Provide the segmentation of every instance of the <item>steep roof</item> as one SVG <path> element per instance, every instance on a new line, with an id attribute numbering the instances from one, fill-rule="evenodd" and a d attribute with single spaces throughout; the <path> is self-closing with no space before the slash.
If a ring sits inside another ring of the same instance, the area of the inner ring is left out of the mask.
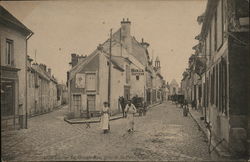
<path id="1" fill-rule="evenodd" d="M 34 71 L 38 73 L 38 75 L 45 79 L 45 80 L 50 81 L 50 79 L 39 66 L 40 65 L 34 65 L 30 68 L 34 69 Z"/>
<path id="2" fill-rule="evenodd" d="M 25 34 L 26 35 L 30 35 L 28 34 L 34 33 L 32 31 L 23 24 L 9 12 L 6 9 L 0 5 L 0 23 L 9 27 L 13 27 L 19 30 Z"/>
<path id="3" fill-rule="evenodd" d="M 134 38 L 136 37 L 132 37 L 132 55 L 136 57 L 140 63 L 141 62 L 145 67 L 147 64 L 147 54 L 145 48 Z"/>
<path id="4" fill-rule="evenodd" d="M 55 77 L 50 75 L 40 67 L 39 66 L 38 64 L 32 64 L 34 65 L 30 67 L 29 66 L 30 70 L 37 72 L 35 73 L 39 73 L 37 74 L 43 78 L 48 81 L 52 81 L 57 84 L 57 82 L 56 78 L 53 78 Z"/>
<path id="5" fill-rule="evenodd" d="M 81 61 L 74 67 L 69 71 L 70 73 L 70 79 L 72 79 L 72 75 L 73 76 L 79 71 L 82 69 L 81 67 L 86 64 L 99 53 L 109 54 L 110 42 L 110 38 L 103 43 L 99 45 L 102 47 L 102 50 L 95 49 L 87 58 Z M 147 64 L 147 54 L 145 49 L 134 37 L 130 36 L 132 43 L 132 53 L 129 53 L 129 51 L 125 48 L 126 51 L 131 55 L 135 57 L 142 65 L 146 66 Z M 112 42 L 111 46 L 113 47 L 114 45 L 121 44 L 121 29 L 120 27 L 117 31 L 112 34 Z M 115 56 L 113 60 L 112 58 L 112 63 L 121 70 L 125 70 L 119 66 L 119 60 L 115 59 Z M 131 62 L 127 57 L 126 59 Z M 112 57 L 113 59 L 113 56 Z"/>

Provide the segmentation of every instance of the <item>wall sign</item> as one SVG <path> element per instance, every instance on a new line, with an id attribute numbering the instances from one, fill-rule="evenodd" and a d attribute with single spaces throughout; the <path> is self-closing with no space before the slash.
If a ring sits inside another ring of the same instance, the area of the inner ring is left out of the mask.
<path id="1" fill-rule="evenodd" d="M 76 74 L 75 87 L 78 88 L 85 88 L 85 74 L 79 73 Z"/>
<path id="2" fill-rule="evenodd" d="M 142 69 L 131 69 L 132 76 L 133 75 L 144 75 L 144 70 Z"/>

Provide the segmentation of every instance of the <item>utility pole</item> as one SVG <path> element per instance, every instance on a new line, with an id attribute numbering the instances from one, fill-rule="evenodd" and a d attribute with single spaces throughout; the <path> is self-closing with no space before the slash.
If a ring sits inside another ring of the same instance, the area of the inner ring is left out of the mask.
<path id="1" fill-rule="evenodd" d="M 35 64 L 36 62 L 36 54 L 37 50 L 35 48 Z"/>
<path id="2" fill-rule="evenodd" d="M 108 75 L 109 73 L 108 78 L 108 102 L 110 107 L 111 97 L 111 63 L 112 49 L 112 28 L 110 31 L 110 47 L 109 51 L 110 49 L 109 54 L 109 70 Z"/>

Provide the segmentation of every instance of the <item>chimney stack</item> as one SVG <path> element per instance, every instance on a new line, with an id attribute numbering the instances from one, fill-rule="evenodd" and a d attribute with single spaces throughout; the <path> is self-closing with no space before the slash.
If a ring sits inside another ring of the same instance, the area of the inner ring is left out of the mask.
<path id="1" fill-rule="evenodd" d="M 124 47 L 128 49 L 129 52 L 132 52 L 132 43 L 130 30 L 131 26 L 131 23 L 127 17 L 127 19 L 126 21 L 123 17 L 123 20 L 121 22 L 121 42 L 124 46 Z"/>
<path id="2" fill-rule="evenodd" d="M 46 67 L 47 68 L 45 64 L 40 64 L 39 67 L 46 72 L 47 71 Z"/>
<path id="3" fill-rule="evenodd" d="M 74 53 L 72 53 L 71 56 L 71 62 L 72 68 L 77 65 L 78 61 L 77 55 Z"/>
<path id="4" fill-rule="evenodd" d="M 51 68 L 48 68 L 48 72 L 51 77 Z"/>
<path id="5" fill-rule="evenodd" d="M 122 38 L 126 38 L 126 37 L 130 36 L 130 31 L 131 23 L 127 17 L 127 20 L 125 21 L 124 17 L 122 22 L 121 20 L 121 30 Z"/>

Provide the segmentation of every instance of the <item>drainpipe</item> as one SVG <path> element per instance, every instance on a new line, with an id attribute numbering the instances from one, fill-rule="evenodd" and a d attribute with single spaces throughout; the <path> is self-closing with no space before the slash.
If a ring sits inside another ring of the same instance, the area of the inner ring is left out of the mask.
<path id="1" fill-rule="evenodd" d="M 25 59 L 25 114 L 26 112 L 25 117 L 25 129 L 29 128 L 28 127 L 28 122 L 27 124 L 28 120 L 28 103 L 27 99 L 28 95 L 28 86 L 27 81 L 28 83 L 27 72 L 27 58 L 28 52 L 27 47 L 28 49 L 27 43 L 28 45 L 28 39 L 35 33 L 31 32 L 26 38 L 26 51 L 25 56 L 26 54 Z"/>

